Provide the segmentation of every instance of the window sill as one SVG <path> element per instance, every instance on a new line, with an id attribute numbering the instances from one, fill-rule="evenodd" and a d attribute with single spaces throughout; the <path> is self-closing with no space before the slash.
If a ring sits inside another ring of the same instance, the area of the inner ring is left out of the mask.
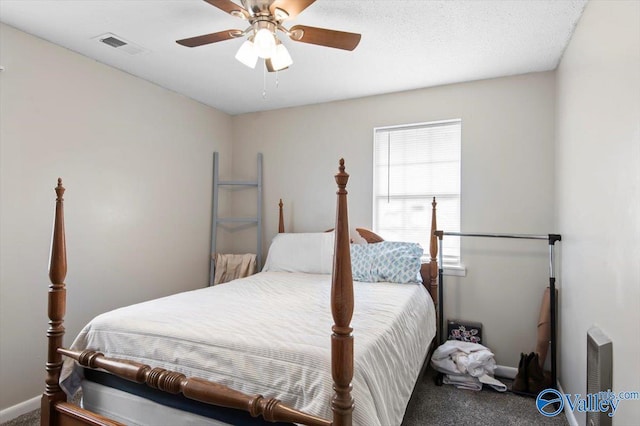
<path id="1" fill-rule="evenodd" d="M 445 264 L 443 268 L 443 274 L 446 276 L 456 276 L 465 277 L 466 275 L 466 267 L 462 264 Z"/>

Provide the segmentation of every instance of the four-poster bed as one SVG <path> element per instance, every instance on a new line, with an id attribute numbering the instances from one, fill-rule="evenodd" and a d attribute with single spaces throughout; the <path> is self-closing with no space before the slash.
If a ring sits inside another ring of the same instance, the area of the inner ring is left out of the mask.
<path id="1" fill-rule="evenodd" d="M 438 268 L 434 199 L 432 217 L 431 263 L 418 268 L 423 276 L 423 284 L 367 283 L 353 281 L 347 206 L 347 174 L 342 159 L 335 180 L 338 185 L 335 233 L 331 235 L 334 251 L 330 276 L 303 271 L 281 272 L 274 257 L 270 262 L 270 270 L 241 280 L 123 308 L 96 317 L 80 334 L 70 350 L 62 347 L 64 333 L 66 260 L 63 209 L 64 187 L 59 179 L 50 265 L 48 349 L 46 387 L 42 399 L 41 425 L 114 425 L 117 414 L 105 408 L 102 415 L 69 403 L 60 383 L 62 375 L 71 390 L 80 383 L 72 383 L 84 372 L 75 363 L 63 362 L 63 354 L 83 366 L 108 372 L 107 376 L 127 380 L 166 394 L 180 394 L 188 399 L 241 411 L 268 421 L 315 425 L 386 424 L 400 421 L 412 391 L 423 370 L 435 339 L 435 308 L 430 296 L 435 297 Z M 230 305 L 223 318 L 213 317 L 224 303 Z M 212 373 L 199 361 L 213 362 Z M 284 231 L 281 205 L 279 231 Z M 271 311 L 281 316 L 261 317 Z M 277 330 L 270 325 L 284 322 Z M 381 318 L 389 319 L 390 324 L 382 324 Z M 284 236 L 277 244 L 287 244 Z M 148 336 L 160 343 L 149 343 Z M 187 308 L 178 312 L 180 303 Z M 329 346 L 328 330 L 332 329 Z"/>

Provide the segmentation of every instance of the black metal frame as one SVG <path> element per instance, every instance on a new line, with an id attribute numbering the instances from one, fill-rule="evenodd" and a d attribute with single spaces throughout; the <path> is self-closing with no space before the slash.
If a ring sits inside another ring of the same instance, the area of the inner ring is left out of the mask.
<path id="1" fill-rule="evenodd" d="M 561 234 L 536 235 L 524 234 L 473 233 L 448 232 L 438 230 L 433 233 L 439 239 L 439 270 L 438 293 L 438 301 L 439 319 L 438 332 L 440 336 L 441 344 L 445 342 L 446 337 L 444 332 L 443 279 L 443 260 L 442 245 L 444 236 L 477 237 L 522 239 L 539 240 L 544 240 L 548 241 L 549 249 L 549 276 L 550 298 L 550 358 L 552 381 L 552 387 L 557 390 L 557 317 L 556 319 L 557 308 L 554 263 L 554 251 L 555 243 L 561 240 Z"/>

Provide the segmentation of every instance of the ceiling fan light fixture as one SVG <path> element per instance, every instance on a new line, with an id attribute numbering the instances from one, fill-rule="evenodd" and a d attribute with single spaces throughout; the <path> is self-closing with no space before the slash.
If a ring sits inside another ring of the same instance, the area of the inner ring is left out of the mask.
<path id="1" fill-rule="evenodd" d="M 258 58 L 255 47 L 253 42 L 247 39 L 241 46 L 235 56 L 237 60 L 250 68 L 255 68 Z"/>
<path id="2" fill-rule="evenodd" d="M 254 38 L 254 45 L 258 56 L 265 59 L 271 57 L 275 54 L 276 48 L 275 25 L 268 21 L 257 21 L 254 26 L 255 35 Z"/>
<path id="3" fill-rule="evenodd" d="M 293 62 L 291 56 L 286 48 L 283 43 L 278 43 L 276 47 L 276 53 L 270 59 L 271 67 L 276 71 L 282 70 L 288 68 Z"/>

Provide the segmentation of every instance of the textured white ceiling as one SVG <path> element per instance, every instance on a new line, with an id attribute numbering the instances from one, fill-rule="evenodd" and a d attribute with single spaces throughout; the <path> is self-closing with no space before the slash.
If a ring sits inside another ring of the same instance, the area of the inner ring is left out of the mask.
<path id="1" fill-rule="evenodd" d="M 587 0 L 478 0 L 466 1 L 318 0 L 285 26 L 300 24 L 362 33 L 360 45 L 352 52 L 294 42 L 283 36 L 283 42 L 290 52 L 295 64 L 281 73 L 264 73 L 260 63 L 253 71 L 235 60 L 234 56 L 243 41 L 231 40 L 194 48 L 187 48 L 176 44 L 175 40 L 228 29 L 244 29 L 246 22 L 229 15 L 201 0 L 78 0 L 72 1 L 0 0 L 0 20 L 9 25 L 232 114 L 317 103 L 460 82 L 555 69 L 579 19 Z M 146 55 L 131 56 L 96 41 L 103 33 L 112 33 L 150 51 Z"/>

